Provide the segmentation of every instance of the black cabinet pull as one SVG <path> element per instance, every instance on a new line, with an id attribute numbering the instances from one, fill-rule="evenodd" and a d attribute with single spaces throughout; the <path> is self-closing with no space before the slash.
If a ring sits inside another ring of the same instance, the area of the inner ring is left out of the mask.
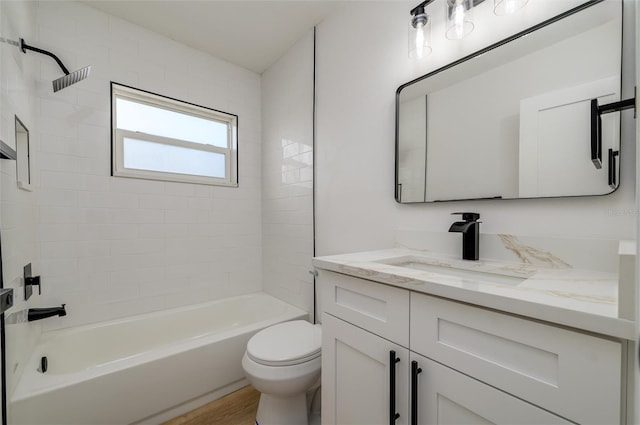
<path id="1" fill-rule="evenodd" d="M 418 376 L 422 371 L 422 369 L 418 367 L 417 361 L 412 361 L 411 366 L 411 425 L 418 425 Z"/>
<path id="2" fill-rule="evenodd" d="M 400 414 L 396 412 L 396 365 L 400 360 L 396 355 L 396 351 L 391 350 L 389 354 L 390 377 L 390 383 L 389 392 L 390 396 L 389 415 L 389 425 L 395 425 L 395 421 L 400 417 Z"/>
<path id="3" fill-rule="evenodd" d="M 619 151 L 615 151 L 609 147 L 608 152 L 608 184 L 614 191 L 617 187 L 617 172 L 616 158 L 619 154 Z"/>

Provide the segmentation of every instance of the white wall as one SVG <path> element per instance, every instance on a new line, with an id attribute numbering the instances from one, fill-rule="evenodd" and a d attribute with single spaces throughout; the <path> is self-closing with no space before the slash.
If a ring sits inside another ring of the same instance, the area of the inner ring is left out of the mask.
<path id="1" fill-rule="evenodd" d="M 51 80 L 61 75 L 56 63 L 45 56 L 39 57 L 38 93 L 39 127 L 36 185 L 38 203 L 40 268 L 43 295 L 36 301 L 43 306 L 67 304 L 68 316 L 42 321 L 46 329 L 77 325 L 261 290 L 261 206 L 260 191 L 261 167 L 260 76 L 78 3 L 38 2 L 36 46 L 56 53 L 71 71 L 90 64 L 93 71 L 88 79 L 55 94 L 51 91 Z M 110 177 L 110 81 L 239 115 L 239 188 L 233 188 Z"/>
<path id="2" fill-rule="evenodd" d="M 263 142 L 262 175 L 263 281 L 263 290 L 310 312 L 313 310 L 313 277 L 307 272 L 312 269 L 311 261 L 313 251 L 313 34 L 311 30 L 301 39 L 281 58 L 262 74 L 262 138 Z"/>
<path id="3" fill-rule="evenodd" d="M 399 205 L 394 202 L 394 94 L 398 86 L 456 59 L 580 3 L 576 1 L 532 0 L 519 17 L 508 20 L 504 27 L 482 27 L 481 7 L 491 12 L 491 1 L 484 2 L 476 9 L 476 32 L 459 42 L 436 39 L 441 30 L 443 2 L 438 0 L 428 7 L 435 18 L 432 33 L 434 53 L 423 62 L 412 62 L 407 57 L 407 28 L 410 10 L 415 2 L 368 2 L 364 8 L 361 4 L 348 5 L 321 23 L 317 31 L 317 136 L 316 141 L 317 193 L 316 251 L 318 255 L 384 248 L 404 241 L 406 235 L 418 235 L 424 232 L 445 232 L 454 220 L 449 214 L 456 211 L 476 211 L 482 215 L 481 232 L 550 237 L 579 238 L 632 239 L 635 235 L 634 168 L 635 150 L 632 121 L 623 128 L 621 188 L 614 194 L 602 197 L 501 201 L 481 201 L 415 205 Z M 633 85 L 626 81 L 625 89 Z M 633 63 L 633 45 L 630 57 Z"/>

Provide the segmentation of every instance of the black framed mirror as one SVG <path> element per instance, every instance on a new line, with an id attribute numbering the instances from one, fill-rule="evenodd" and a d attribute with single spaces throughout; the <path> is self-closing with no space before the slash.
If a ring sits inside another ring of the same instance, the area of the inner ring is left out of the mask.
<path id="1" fill-rule="evenodd" d="M 396 153 L 395 198 L 400 204 L 479 199 L 508 199 L 604 195 L 615 191 L 619 185 L 620 143 L 620 113 L 598 116 L 597 143 L 592 142 L 592 100 L 599 106 L 621 100 L 622 44 L 622 1 L 591 1 L 400 86 L 396 93 Z"/>

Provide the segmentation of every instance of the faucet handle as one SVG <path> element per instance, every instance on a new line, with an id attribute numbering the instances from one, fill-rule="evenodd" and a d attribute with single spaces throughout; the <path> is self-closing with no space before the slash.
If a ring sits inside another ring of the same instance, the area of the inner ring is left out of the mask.
<path id="1" fill-rule="evenodd" d="M 469 212 L 453 212 L 455 213 L 451 213 L 451 215 L 462 215 L 462 219 L 465 221 L 476 221 L 480 218 L 480 214 L 479 213 Z"/>

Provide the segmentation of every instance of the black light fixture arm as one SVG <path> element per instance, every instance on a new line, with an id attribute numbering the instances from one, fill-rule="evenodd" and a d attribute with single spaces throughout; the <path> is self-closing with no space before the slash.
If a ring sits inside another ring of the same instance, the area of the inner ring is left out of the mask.
<path id="1" fill-rule="evenodd" d="M 59 58 L 54 54 L 48 51 L 31 46 L 27 45 L 24 40 L 25 39 L 20 38 L 20 48 L 24 54 L 26 50 L 30 50 L 39 53 L 44 54 L 53 58 L 57 63 L 65 74 L 65 75 L 69 75 L 70 73 Z"/>
<path id="2" fill-rule="evenodd" d="M 425 10 L 420 10 L 418 9 L 423 9 L 435 0 L 425 0 L 419 4 L 411 10 L 410 9 L 410 13 L 412 16 L 416 14 L 417 13 L 422 12 Z"/>
<path id="3" fill-rule="evenodd" d="M 424 8 L 436 0 L 425 0 L 409 11 L 412 16 L 417 14 L 418 13 L 424 12 Z M 483 2 L 485 1 L 483 0 L 465 0 L 465 3 L 470 3 L 467 5 L 469 9 L 478 5 Z"/>

